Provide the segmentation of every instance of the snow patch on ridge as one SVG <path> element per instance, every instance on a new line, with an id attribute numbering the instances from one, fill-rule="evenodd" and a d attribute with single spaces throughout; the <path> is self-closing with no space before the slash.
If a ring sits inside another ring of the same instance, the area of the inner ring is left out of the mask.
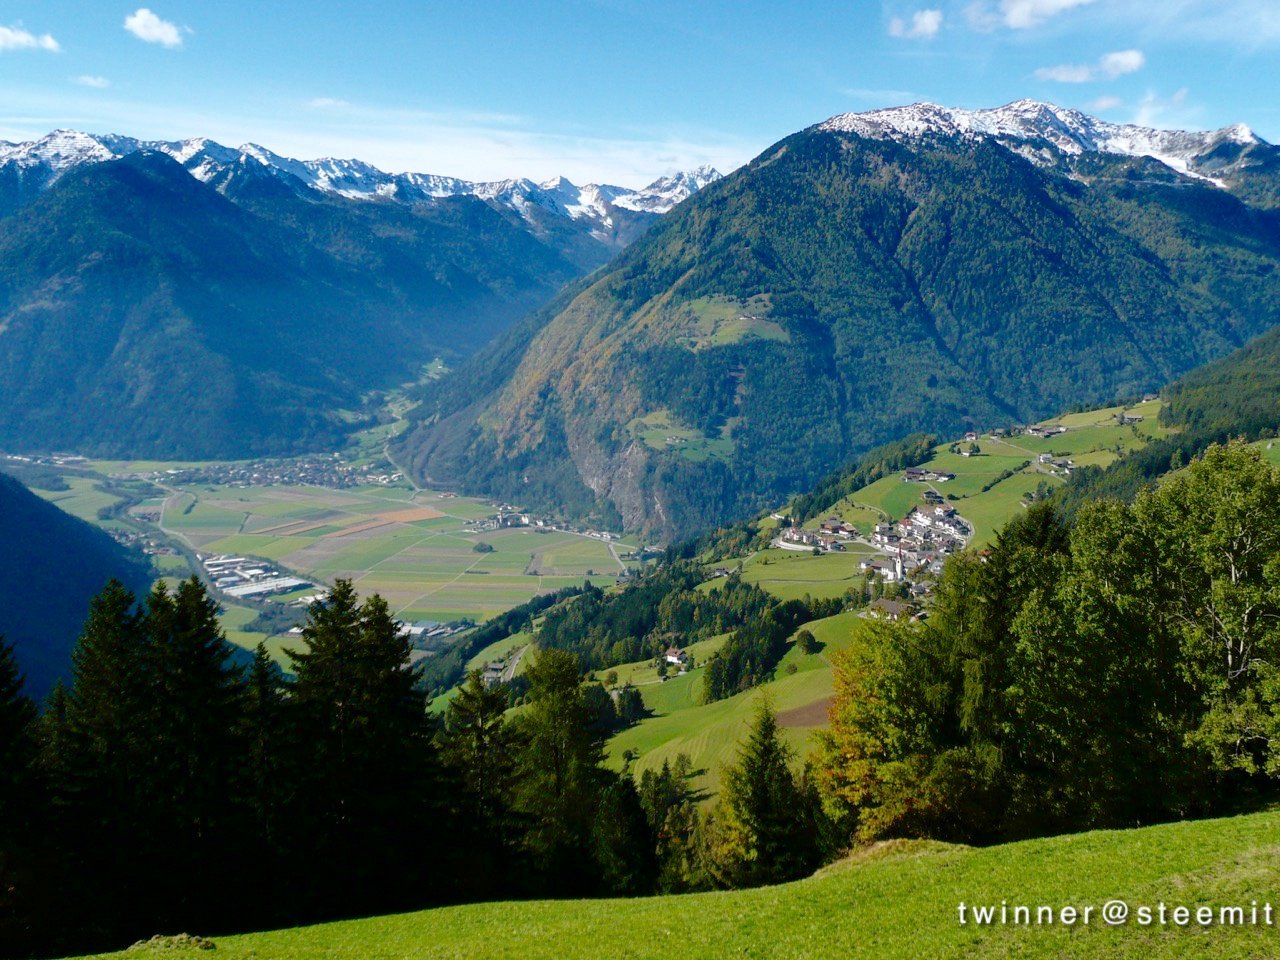
<path id="1" fill-rule="evenodd" d="M 1269 145 L 1244 124 L 1237 124 L 1215 131 L 1162 130 L 1135 125 L 1110 123 L 1076 110 L 1031 100 L 1019 100 L 999 108 L 974 110 L 955 109 L 925 102 L 905 106 L 835 116 L 811 128 L 820 131 L 849 133 L 871 139 L 885 139 L 903 142 L 930 134 L 971 138 L 990 137 L 1003 141 L 1034 162 L 1047 163 L 1049 158 L 1038 156 L 1034 143 L 1048 143 L 1066 155 L 1078 155 L 1094 152 L 1136 157 L 1152 157 L 1180 173 L 1212 180 L 1196 170 L 1198 159 L 1225 142 L 1246 148 Z"/>
<path id="2" fill-rule="evenodd" d="M 59 130 L 25 144 L 0 141 L 0 165 L 11 163 L 38 171 L 46 187 L 76 166 L 112 160 L 141 151 L 161 151 L 185 167 L 196 178 L 207 183 L 223 171 L 238 165 L 257 164 L 272 172 L 293 177 L 315 190 L 358 200 L 376 200 L 412 203 L 458 196 L 472 196 L 509 207 L 528 219 L 537 207 L 574 220 L 585 219 L 594 223 L 593 232 L 602 237 L 614 226 L 615 208 L 655 214 L 665 213 L 704 186 L 721 177 L 718 171 L 706 166 L 659 179 L 639 191 L 608 184 L 575 185 L 565 177 L 557 177 L 540 184 L 524 178 L 487 182 L 473 182 L 451 177 L 411 172 L 390 174 L 360 160 L 330 158 L 302 161 L 282 156 L 251 142 L 233 150 L 203 137 L 179 141 L 145 141 L 114 135 L 93 135 L 71 130 Z"/>

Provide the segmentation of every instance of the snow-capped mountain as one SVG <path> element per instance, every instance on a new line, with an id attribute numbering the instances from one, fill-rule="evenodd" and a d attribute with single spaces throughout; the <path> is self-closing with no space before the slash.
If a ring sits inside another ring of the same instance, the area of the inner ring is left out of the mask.
<path id="1" fill-rule="evenodd" d="M 1136 125 L 1111 123 L 1072 109 L 1025 99 L 996 108 L 973 110 L 955 109 L 924 102 L 906 106 L 835 116 L 815 126 L 815 130 L 849 133 L 868 138 L 904 142 L 929 135 L 993 138 L 1005 143 L 1035 162 L 1052 163 L 1054 150 L 1069 155 L 1100 153 L 1153 158 L 1180 173 L 1210 179 L 1247 149 L 1271 147 L 1242 123 L 1213 131 L 1160 130 Z"/>
<path id="2" fill-rule="evenodd" d="M 409 203 L 429 202 L 443 197 L 472 196 L 511 208 L 529 220 L 539 210 L 592 224 L 592 232 L 602 239 L 616 235 L 620 213 L 661 215 L 721 175 L 710 166 L 661 178 L 638 190 L 604 184 L 577 186 L 562 176 L 539 184 L 525 178 L 482 183 L 416 172 L 390 174 L 360 160 L 332 159 L 298 160 L 282 156 L 254 143 L 232 149 L 204 138 L 175 141 L 144 141 L 118 135 L 95 135 L 69 130 L 57 130 L 39 139 L 22 143 L 0 142 L 0 175 L 7 169 L 22 180 L 28 192 L 45 189 L 71 168 L 114 159 L 140 151 L 163 152 L 184 166 L 204 183 L 251 164 L 321 192 L 361 200 L 383 199 Z"/>

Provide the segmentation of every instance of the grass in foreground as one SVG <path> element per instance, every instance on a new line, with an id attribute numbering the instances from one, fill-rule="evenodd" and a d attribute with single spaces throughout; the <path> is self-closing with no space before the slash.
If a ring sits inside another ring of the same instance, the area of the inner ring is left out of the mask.
<path id="1" fill-rule="evenodd" d="M 852 960 L 890 958 L 1030 957 L 1035 958 L 1251 958 L 1276 956 L 1280 927 L 1105 926 L 1097 914 L 1106 901 L 1124 898 L 1135 912 L 1138 905 L 1226 906 L 1274 899 L 1280 891 L 1280 814 L 1268 813 L 1221 820 L 1173 824 L 1131 831 L 1098 832 L 978 849 L 925 842 L 893 842 L 876 846 L 800 882 L 755 890 L 642 899 L 481 904 L 216 939 L 217 956 L 229 960 L 296 960 L 320 956 L 332 960 L 444 960 L 502 958 L 529 960 L 699 960 L 723 957 Z M 1004 900 L 1014 904 L 1094 907 L 1090 924 L 1019 927 L 960 926 L 958 903 L 998 905 Z M 211 956 L 197 951 L 163 951 L 176 960 Z"/>

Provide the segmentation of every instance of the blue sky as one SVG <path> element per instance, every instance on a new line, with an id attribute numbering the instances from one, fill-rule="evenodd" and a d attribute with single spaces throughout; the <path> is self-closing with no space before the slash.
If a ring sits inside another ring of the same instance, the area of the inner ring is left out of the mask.
<path id="1" fill-rule="evenodd" d="M 0 6 L 0 139 L 30 139 L 58 126 L 168 140 L 203 135 L 234 146 L 250 140 L 292 157 L 359 157 L 383 167 L 482 179 L 563 174 L 574 180 L 641 185 L 659 175 L 707 162 L 729 170 L 785 135 L 834 114 L 922 100 L 967 107 L 993 106 L 1025 96 L 1080 107 L 1110 120 L 1205 129 L 1244 121 L 1270 141 L 1280 140 L 1280 0 L 865 0 L 781 3 L 776 0 L 580 0 L 466 3 L 396 2 L 154 0 L 149 8 L 106 0 L 9 0 Z"/>

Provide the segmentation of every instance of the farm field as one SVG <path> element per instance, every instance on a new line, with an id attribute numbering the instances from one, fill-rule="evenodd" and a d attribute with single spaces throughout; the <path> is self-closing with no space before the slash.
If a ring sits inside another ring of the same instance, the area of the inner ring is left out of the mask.
<path id="1" fill-rule="evenodd" d="M 949 960 L 963 958 L 1050 958 L 1167 960 L 1189 956 L 1214 960 L 1237 960 L 1275 956 L 1276 927 L 1263 925 L 1137 925 L 1138 906 L 1212 908 L 1261 903 L 1280 887 L 1280 863 L 1274 855 L 1280 815 L 1273 812 L 1225 819 L 1175 823 L 1130 830 L 1100 831 L 979 848 L 924 841 L 891 841 L 861 850 L 806 879 L 784 885 L 739 891 L 644 898 L 475 904 L 237 936 L 214 936 L 218 956 L 230 960 L 411 960 L 495 960 L 517 956 L 526 960 L 717 960 L 726 956 L 787 960 Z M 959 923 L 959 904 L 998 906 L 1002 903 L 1091 909 L 1089 923 L 978 926 Z M 1100 921 L 1102 905 L 1120 897 L 1131 911 L 1127 922 L 1111 927 Z M 204 952 L 164 951 L 175 960 L 194 960 Z"/>
<path id="2" fill-rule="evenodd" d="M 493 508 L 477 501 L 403 488 L 374 486 L 340 490 L 306 486 L 228 487 L 200 485 L 176 489 L 165 502 L 161 526 L 200 552 L 246 555 L 274 561 L 301 575 L 329 583 L 336 577 L 352 578 L 361 594 L 381 593 L 401 619 L 446 622 L 464 618 L 481 621 L 543 592 L 587 580 L 610 585 L 625 568 L 614 552 L 632 549 L 631 544 L 614 544 L 570 533 L 529 528 L 480 529 L 476 521 L 493 515 Z"/>
<path id="3" fill-rule="evenodd" d="M 867 556 L 878 555 L 868 546 L 850 542 L 845 551 L 826 553 L 814 557 L 813 553 L 773 548 L 760 551 L 744 562 L 742 576 L 743 582 L 752 583 L 782 599 L 799 599 L 807 595 L 817 599 L 828 599 L 842 596 L 852 587 L 862 585 L 865 576 L 858 566 Z M 709 585 L 714 588 L 715 580 Z"/>
<path id="4" fill-rule="evenodd" d="M 137 515 L 158 516 L 161 532 L 200 553 L 226 553 L 261 559 L 323 584 L 341 576 L 354 580 L 361 595 L 380 592 L 404 621 L 482 621 L 542 593 L 589 581 L 605 587 L 633 563 L 618 556 L 636 549 L 634 544 L 530 527 L 491 529 L 495 507 L 482 501 L 394 485 L 372 484 L 342 489 L 307 485 L 246 485 L 242 483 L 179 482 L 164 475 L 243 465 L 152 461 L 81 461 L 59 470 L 67 490 L 33 490 L 72 515 L 112 531 L 136 533 L 156 530 Z M 283 651 L 298 642 L 296 638 L 267 635 L 244 629 L 259 613 L 251 604 L 225 603 L 221 619 L 230 641 L 250 649 L 266 639 L 268 650 L 287 668 Z M 185 556 L 155 555 L 157 574 L 172 583 L 192 573 Z M 118 519 L 99 516 L 118 507 L 134 489 L 150 491 Z M 138 474 L 157 475 L 164 491 L 147 482 L 121 478 Z M 284 601 L 315 592 L 303 589 L 274 598 Z"/>
<path id="5" fill-rule="evenodd" d="M 1039 463 L 1040 454 L 1050 454 L 1056 459 L 1069 459 L 1077 466 L 1107 466 L 1120 455 L 1169 434 L 1157 421 L 1162 401 L 1154 400 L 1128 407 L 1111 407 L 1063 416 L 1043 423 L 1067 427 L 1066 432 L 1052 437 L 1020 436 L 997 440 L 985 434 L 978 438 L 979 455 L 967 457 L 950 452 L 953 440 L 938 445 L 924 468 L 955 474 L 954 480 L 932 483 L 905 483 L 900 473 L 880 479 L 860 489 L 822 515 L 835 515 L 865 531 L 876 519 L 896 520 L 906 515 L 912 507 L 923 504 L 922 494 L 930 488 L 945 496 L 963 518 L 974 526 L 973 546 L 987 545 L 998 530 L 1022 508 L 1023 497 L 1044 485 L 1049 490 L 1065 482 L 1063 473 Z M 1140 422 L 1121 425 L 1116 418 L 1121 413 L 1143 418 Z M 960 449 L 966 449 L 969 443 L 960 440 Z M 818 518 L 808 524 L 816 527 Z"/>
<path id="6" fill-rule="evenodd" d="M 822 645 L 816 653 L 806 655 L 793 646 L 779 663 L 773 681 L 730 698 L 705 704 L 701 700 L 703 667 L 660 683 L 648 662 L 617 667 L 620 683 L 628 679 L 636 684 L 651 715 L 608 741 L 607 756 L 619 768 L 627 751 L 635 752 L 634 770 L 656 769 L 682 752 L 688 755 L 698 775 L 694 785 L 711 794 L 717 789 L 722 768 L 734 759 L 742 736 L 762 698 L 766 698 L 777 714 L 786 740 L 801 758 L 813 747 L 813 732 L 827 725 L 827 707 L 834 690 L 830 655 L 852 644 L 870 624 L 855 613 L 847 612 L 805 625 Z M 721 637 L 687 647 L 700 664 L 725 640 Z"/>

